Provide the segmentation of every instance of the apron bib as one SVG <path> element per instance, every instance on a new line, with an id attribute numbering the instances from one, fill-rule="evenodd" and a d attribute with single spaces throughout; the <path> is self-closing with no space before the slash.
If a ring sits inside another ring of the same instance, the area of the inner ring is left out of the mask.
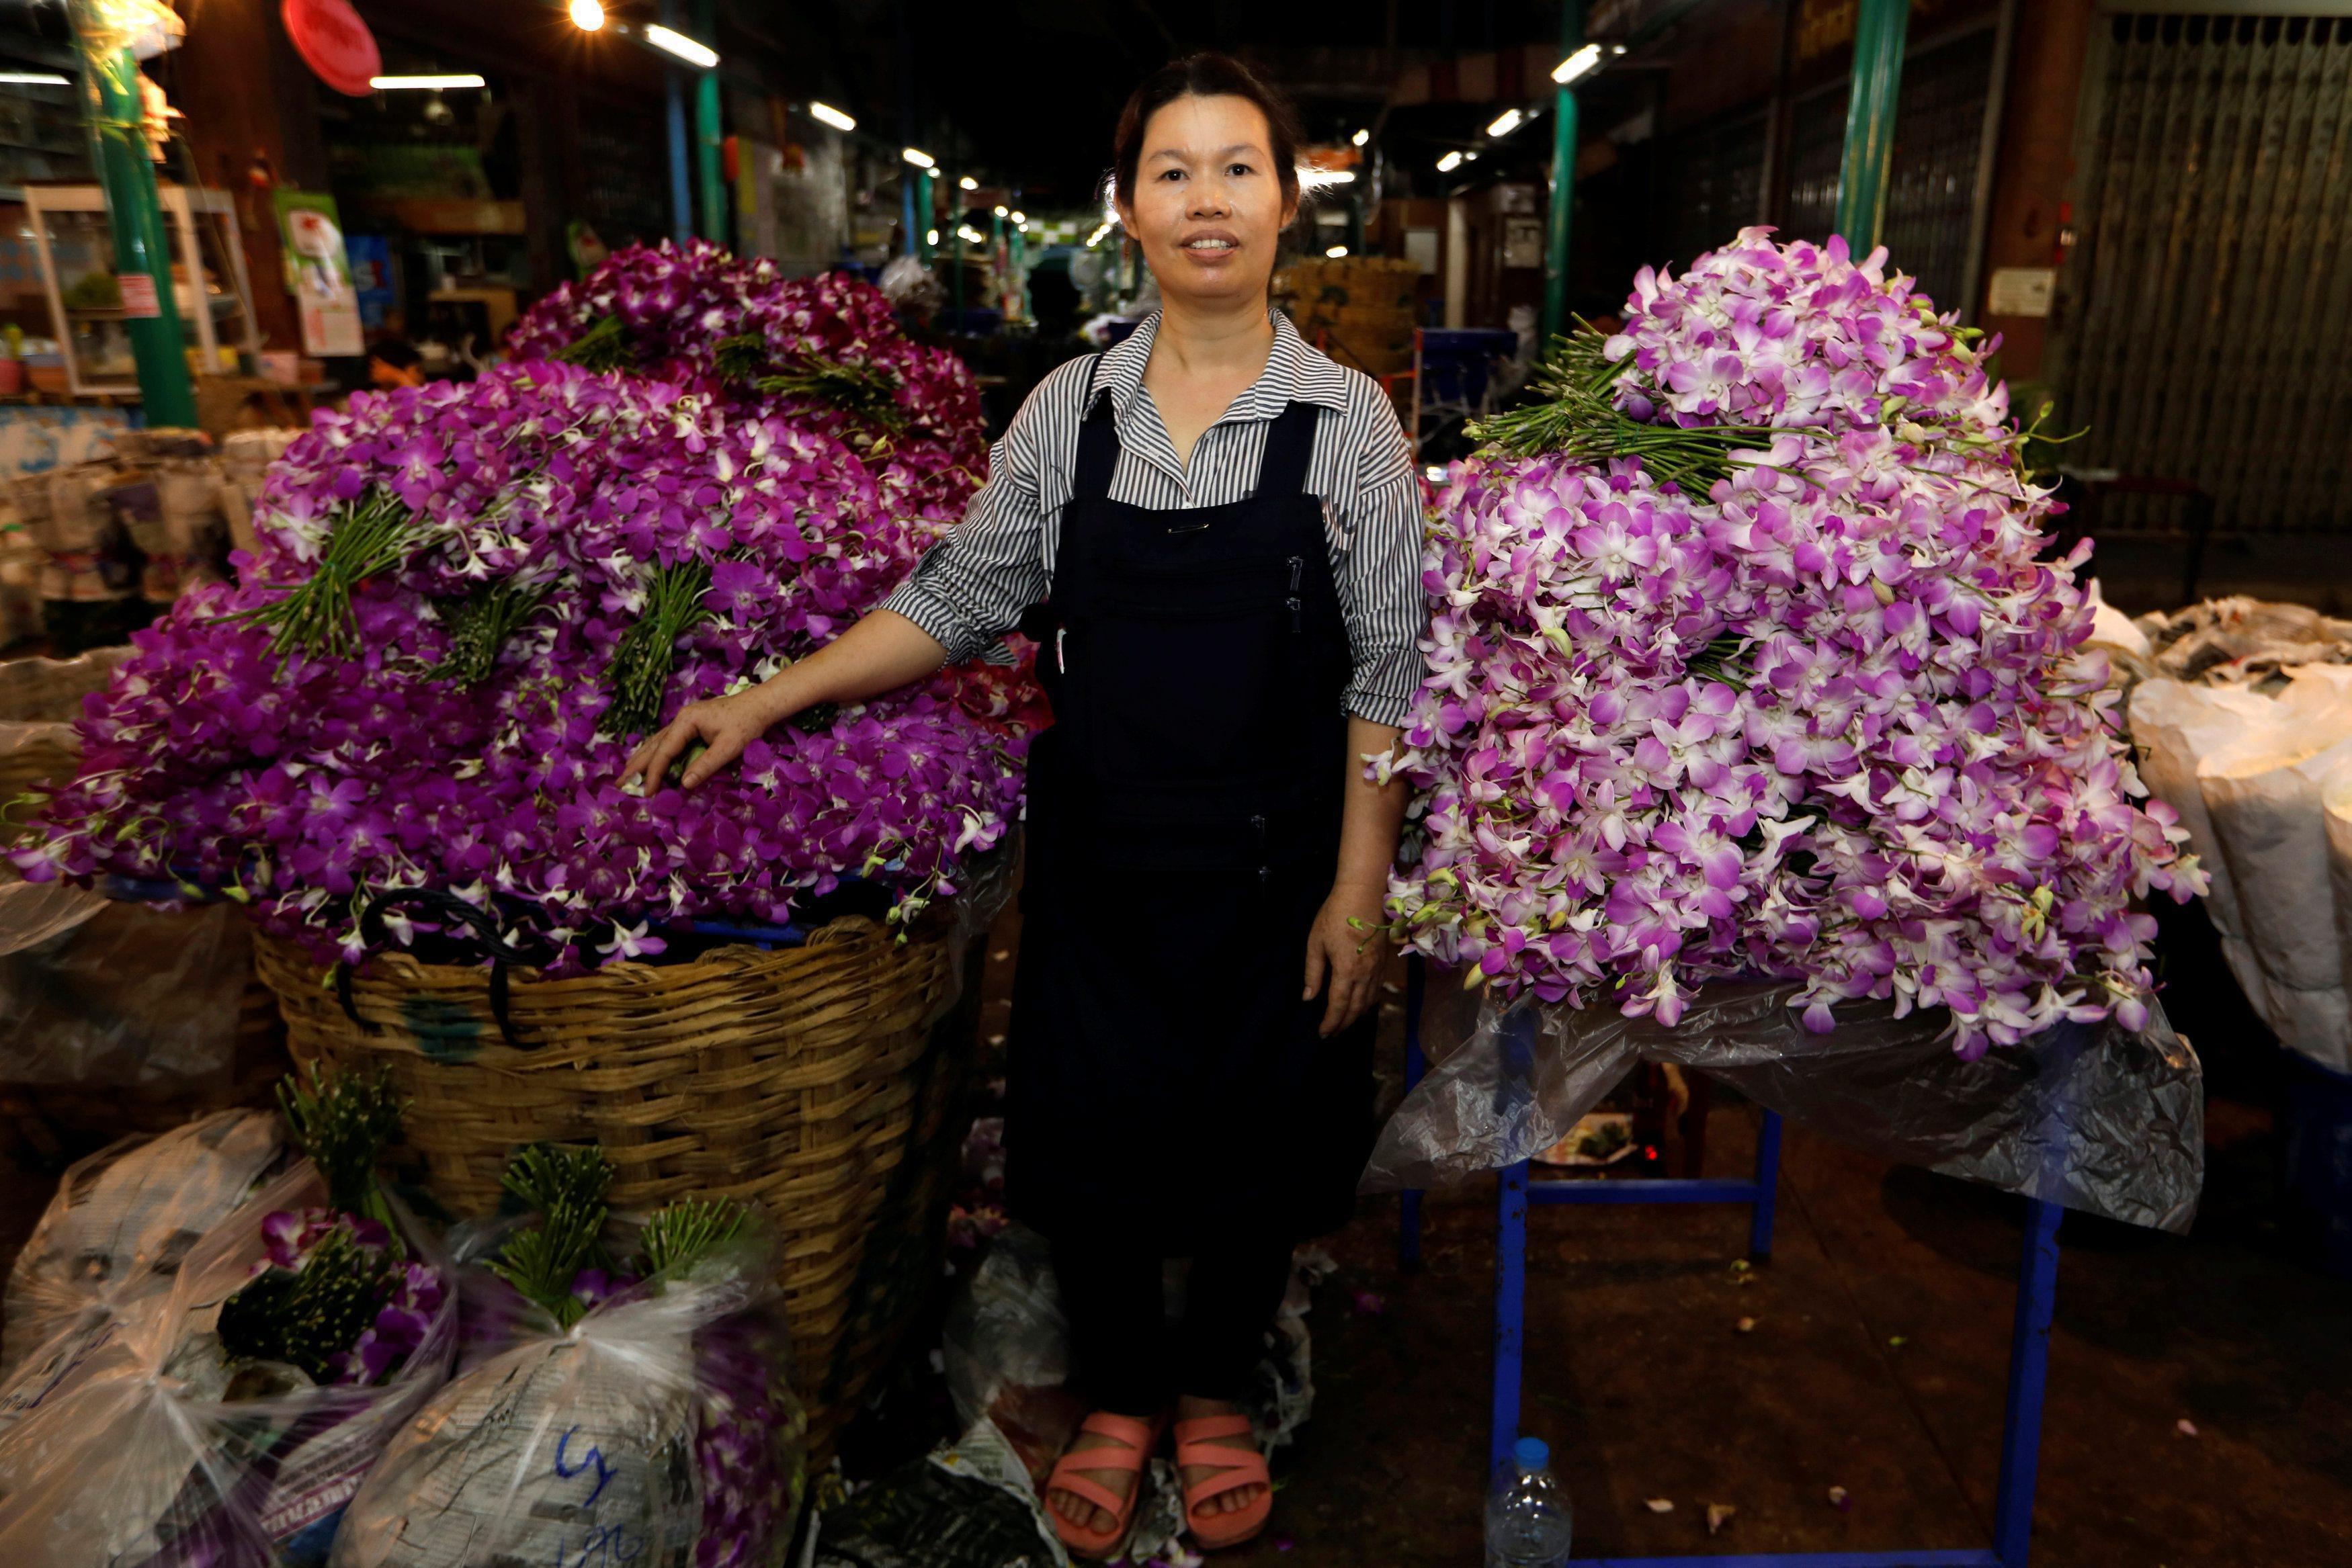
<path id="1" fill-rule="evenodd" d="M 1094 1235 L 1185 1256 L 1202 1241 L 1237 1235 L 1298 1239 L 1344 1224 L 1372 1137 L 1371 1013 L 1329 1040 L 1317 1035 L 1326 999 L 1301 1001 L 1307 936 L 1336 874 L 1345 781 L 1349 645 L 1328 556 L 1320 503 L 1304 486 L 1318 410 L 1296 402 L 1273 422 L 1255 495 L 1223 506 L 1156 511 L 1108 499 L 1119 449 L 1108 397 L 1084 418 L 1050 605 L 1024 623 L 1042 643 L 1037 664 L 1056 717 L 1031 749 L 1023 936 L 1013 1003 L 1006 1131 L 1008 1205 L 1046 1235 Z"/>

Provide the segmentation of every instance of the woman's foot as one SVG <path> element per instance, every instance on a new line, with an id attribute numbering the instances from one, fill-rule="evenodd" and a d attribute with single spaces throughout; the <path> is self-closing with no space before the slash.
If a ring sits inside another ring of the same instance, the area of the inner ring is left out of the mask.
<path id="1" fill-rule="evenodd" d="M 1139 1483 L 1139 1471 L 1132 1456 L 1132 1446 L 1118 1437 L 1083 1428 L 1064 1453 L 1055 1476 L 1072 1472 L 1097 1484 L 1125 1503 Z M 1119 1516 L 1097 1502 L 1049 1481 L 1045 1495 L 1046 1506 L 1058 1517 L 1087 1534 L 1107 1534 L 1119 1524 Z M 1078 1456 L 1104 1448 L 1111 1451 L 1101 1467 L 1089 1467 L 1076 1461 Z M 1120 1418 L 1153 1426 L 1150 1416 Z"/>
<path id="2" fill-rule="evenodd" d="M 1200 1501 L 1195 1511 L 1198 1514 L 1212 1517 L 1245 1511 L 1268 1492 L 1265 1484 L 1250 1483 L 1217 1493 Z M 1180 1397 L 1177 1415 L 1180 1422 L 1222 1416 L 1238 1416 L 1243 1414 L 1236 1404 L 1186 1396 Z M 1245 1432 L 1199 1439 L 1207 1444 L 1254 1456 L 1259 1451 L 1254 1435 Z M 1181 1484 L 1192 1489 L 1215 1478 L 1219 1471 L 1216 1467 L 1185 1466 L 1181 1470 Z"/>

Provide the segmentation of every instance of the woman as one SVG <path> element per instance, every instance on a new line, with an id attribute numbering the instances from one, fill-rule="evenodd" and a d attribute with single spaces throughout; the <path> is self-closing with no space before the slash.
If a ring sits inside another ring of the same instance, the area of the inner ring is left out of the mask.
<path id="1" fill-rule="evenodd" d="M 1024 933 L 1015 981 L 1006 1141 L 1009 1204 L 1051 1239 L 1082 1383 L 1097 1406 L 1048 1484 L 1057 1530 L 1076 1552 L 1109 1557 L 1126 1536 L 1137 1485 L 1171 1399 L 1188 1520 L 1204 1546 L 1235 1544 L 1262 1530 L 1271 1501 L 1265 1464 L 1237 1408 L 1286 1287 L 1293 1243 L 1344 1222 L 1372 1130 L 1370 1055 L 1383 889 L 1405 805 L 1401 787 L 1367 781 L 1361 759 L 1391 745 L 1422 672 L 1421 507 L 1407 443 L 1381 389 L 1307 346 L 1267 302 L 1277 238 L 1297 214 L 1297 130 L 1280 102 L 1234 61 L 1208 55 L 1171 64 L 1136 89 L 1117 132 L 1117 212 L 1157 278 L 1164 308 L 1113 350 L 1066 363 L 1038 386 L 993 452 L 992 476 L 961 524 L 878 612 L 756 690 L 689 706 L 627 763 L 652 788 L 690 744 L 709 743 L 682 776 L 691 789 L 766 728 L 814 703 L 866 698 L 978 653 L 1016 622 L 1040 640 L 1039 667 L 1057 716 L 1031 753 Z M 1161 1264 L 1192 1260 L 1182 1323 L 1162 1323 Z"/>

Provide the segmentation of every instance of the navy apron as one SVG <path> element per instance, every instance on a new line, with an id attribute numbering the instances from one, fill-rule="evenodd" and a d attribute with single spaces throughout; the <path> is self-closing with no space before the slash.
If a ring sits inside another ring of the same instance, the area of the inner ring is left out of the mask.
<path id="1" fill-rule="evenodd" d="M 1056 718 L 1031 750 L 1023 933 L 1013 1001 L 1005 1144 L 1010 1208 L 1046 1235 L 1155 1247 L 1172 1257 L 1223 1238 L 1299 1239 L 1344 1224 L 1373 1134 L 1371 1045 L 1378 1009 L 1328 1040 L 1317 1034 L 1328 995 L 1302 1000 L 1307 936 L 1335 878 L 1346 782 L 1349 643 L 1329 564 L 1320 501 L 1304 487 L 1318 410 L 1295 402 L 1272 422 L 1255 495 L 1223 506 L 1156 511 L 1108 498 L 1119 449 L 1108 395 L 1084 416 L 1050 601 L 1024 622 L 1042 643 L 1036 663 Z"/>

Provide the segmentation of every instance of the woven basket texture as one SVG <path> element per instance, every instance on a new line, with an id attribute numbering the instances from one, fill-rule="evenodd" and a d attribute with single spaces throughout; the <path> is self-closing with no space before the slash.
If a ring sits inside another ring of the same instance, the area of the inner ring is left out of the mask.
<path id="1" fill-rule="evenodd" d="M 382 954 L 352 975 L 350 1016 L 325 972 L 296 946 L 265 935 L 256 941 L 259 973 L 279 997 L 297 1062 L 388 1071 L 410 1102 L 405 1145 L 390 1155 L 455 1216 L 489 1214 L 500 1202 L 499 1176 L 514 1149 L 537 1141 L 599 1144 L 614 1165 L 613 1207 L 642 1210 L 684 1197 L 721 1197 L 762 1203 L 784 1235 L 782 1282 L 814 1453 L 823 1455 L 938 1281 L 942 1223 L 956 1152 L 978 975 L 957 995 L 947 922 L 898 944 L 887 925 L 854 915 L 824 925 L 798 949 L 728 946 L 678 965 L 618 963 L 589 975 L 551 980 L 529 970 L 510 974 L 508 1040 L 494 1017 L 488 971 Z"/>

